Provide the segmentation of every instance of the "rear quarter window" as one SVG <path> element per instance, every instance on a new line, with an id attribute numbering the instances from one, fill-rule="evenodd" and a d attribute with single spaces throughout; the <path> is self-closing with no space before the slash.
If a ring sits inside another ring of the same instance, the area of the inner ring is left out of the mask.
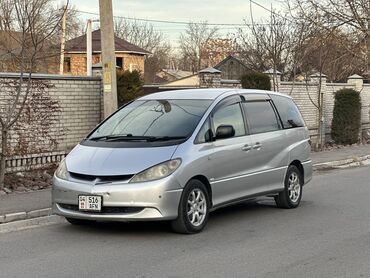
<path id="1" fill-rule="evenodd" d="M 290 128 L 301 127 L 305 126 L 305 124 L 300 112 L 298 108 L 292 99 L 280 96 L 274 95 L 270 95 L 271 98 L 278 112 L 282 122 L 283 126 L 285 129 Z"/>

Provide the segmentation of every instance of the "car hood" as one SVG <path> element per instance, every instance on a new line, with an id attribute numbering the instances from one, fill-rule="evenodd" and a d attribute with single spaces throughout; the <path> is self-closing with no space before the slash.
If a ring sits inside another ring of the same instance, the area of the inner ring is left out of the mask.
<path id="1" fill-rule="evenodd" d="M 172 156 L 177 147 L 176 145 L 172 146 L 147 148 L 110 148 L 100 147 L 84 146 L 79 144 L 70 152 L 66 158 L 66 163 L 68 171 L 81 174 L 100 176 L 125 175 L 130 175 L 138 173 L 152 166 L 171 159 Z"/>

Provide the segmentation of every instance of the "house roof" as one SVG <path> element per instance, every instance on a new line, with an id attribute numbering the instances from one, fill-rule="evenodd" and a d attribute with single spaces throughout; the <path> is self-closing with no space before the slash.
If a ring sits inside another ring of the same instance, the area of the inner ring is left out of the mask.
<path id="1" fill-rule="evenodd" d="M 189 76 L 193 75 L 193 72 L 189 71 L 180 70 L 174 69 L 162 69 L 162 71 L 169 75 L 173 76 L 174 78 L 179 79 Z"/>
<path id="2" fill-rule="evenodd" d="M 135 45 L 125 40 L 115 36 L 115 52 L 122 52 L 140 54 L 144 55 L 151 54 L 150 52 Z M 81 36 L 77 37 L 66 42 L 65 52 L 86 52 L 86 34 Z M 101 52 L 101 30 L 99 29 L 92 32 L 92 52 Z"/>
<path id="3" fill-rule="evenodd" d="M 227 63 L 230 59 L 231 60 L 235 61 L 240 64 L 244 67 L 247 68 L 247 66 L 240 60 L 231 55 L 230 55 L 227 57 L 216 65 L 216 66 L 213 67 L 216 69 L 220 69 L 220 67 Z"/>
<path id="4" fill-rule="evenodd" d="M 190 87 L 199 86 L 199 81 L 198 74 L 193 74 L 189 76 L 188 76 L 178 79 L 168 82 L 164 84 L 161 84 L 161 87 L 176 87 L 180 86 L 181 87 L 185 86 L 186 87 Z"/>

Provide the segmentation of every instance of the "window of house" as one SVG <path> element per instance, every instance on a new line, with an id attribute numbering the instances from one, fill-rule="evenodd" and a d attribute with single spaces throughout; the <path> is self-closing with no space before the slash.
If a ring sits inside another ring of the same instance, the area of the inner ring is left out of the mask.
<path id="1" fill-rule="evenodd" d="M 69 73 L 71 72 L 71 58 L 69 57 L 64 57 L 64 72 Z"/>
<path id="2" fill-rule="evenodd" d="M 246 113 L 247 121 L 249 125 L 249 130 L 251 134 L 274 131 L 280 129 L 280 126 L 274 110 L 270 102 L 268 101 L 254 101 L 248 102 L 243 103 Z"/>
<path id="3" fill-rule="evenodd" d="M 119 69 L 123 69 L 123 58 L 121 57 L 116 57 L 116 65 Z"/>

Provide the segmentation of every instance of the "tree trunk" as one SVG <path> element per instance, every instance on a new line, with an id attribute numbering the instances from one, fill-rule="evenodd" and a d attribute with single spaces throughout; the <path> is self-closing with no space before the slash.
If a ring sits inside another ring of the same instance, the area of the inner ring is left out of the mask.
<path id="1" fill-rule="evenodd" d="M 5 186 L 5 181 L 4 183 L 5 175 L 5 170 L 7 153 L 8 145 L 8 130 L 4 129 L 2 129 L 1 134 L 2 144 L 1 142 L 2 148 L 2 150 L 0 154 L 0 189 L 3 189 Z"/>

